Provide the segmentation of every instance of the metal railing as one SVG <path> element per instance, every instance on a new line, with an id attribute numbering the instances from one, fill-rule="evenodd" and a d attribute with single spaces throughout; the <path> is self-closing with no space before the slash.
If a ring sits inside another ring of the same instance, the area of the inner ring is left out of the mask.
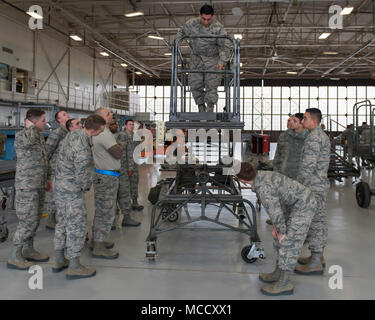
<path id="1" fill-rule="evenodd" d="M 88 89 L 81 89 L 74 86 L 64 86 L 59 83 L 56 83 L 52 81 L 45 82 L 45 80 L 37 79 L 34 80 L 35 85 L 31 92 L 26 92 L 25 83 L 22 84 L 22 92 L 11 91 L 11 80 L 2 79 L 3 87 L 0 87 L 0 99 L 9 100 L 16 102 L 21 102 L 44 103 L 55 104 L 61 107 L 87 111 L 94 111 L 97 107 L 102 107 L 103 101 L 105 102 L 105 106 L 112 109 L 121 110 L 128 114 L 132 114 L 140 110 L 140 105 L 134 103 L 131 99 L 131 94 L 128 93 L 129 96 L 128 101 L 123 99 L 117 99 L 112 96 L 115 92 L 104 89 L 99 93 L 93 94 L 93 91 Z M 8 73 L 8 79 L 10 79 L 10 73 Z M 6 77 L 6 75 L 1 76 Z"/>
<path id="2" fill-rule="evenodd" d="M 194 73 L 211 74 L 222 74 L 224 77 L 224 87 L 226 106 L 225 112 L 229 114 L 229 119 L 235 119 L 236 121 L 240 121 L 240 50 L 238 41 L 228 36 L 205 36 L 183 36 L 175 40 L 172 49 L 172 60 L 170 98 L 170 120 L 178 119 L 178 112 L 186 113 L 186 98 L 188 90 L 188 74 Z M 178 45 L 185 39 L 195 39 L 197 38 L 226 39 L 232 42 L 233 46 L 233 51 L 229 62 L 224 65 L 224 70 L 201 70 L 186 68 L 187 64 Z M 180 108 L 178 108 L 178 88 L 180 88 Z M 233 90 L 233 98 L 231 95 Z"/>

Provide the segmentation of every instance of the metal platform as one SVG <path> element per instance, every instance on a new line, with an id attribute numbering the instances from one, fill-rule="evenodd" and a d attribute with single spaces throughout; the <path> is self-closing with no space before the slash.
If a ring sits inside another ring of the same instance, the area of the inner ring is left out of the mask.
<path id="1" fill-rule="evenodd" d="M 240 116 L 240 51 L 238 42 L 226 36 L 203 36 L 203 38 L 226 38 L 233 43 L 233 52 L 230 63 L 226 65 L 224 71 L 192 70 L 185 68 L 186 63 L 177 45 L 185 38 L 198 38 L 194 37 L 183 37 L 175 41 L 172 52 L 172 64 L 170 110 L 170 120 L 164 124 L 167 129 L 182 129 L 188 138 L 188 129 L 217 130 L 217 137 L 206 139 L 201 146 L 202 141 L 187 141 L 185 146 L 200 164 L 179 164 L 175 165 L 176 177 L 161 184 L 167 186 L 152 209 L 150 231 L 146 241 L 147 246 L 146 259 L 155 260 L 157 253 L 156 244 L 158 236 L 165 232 L 181 228 L 187 225 L 201 221 L 210 222 L 231 230 L 245 234 L 249 237 L 249 245 L 244 247 L 240 253 L 245 262 L 251 263 L 260 258 L 264 258 L 264 250 L 260 246 L 260 240 L 257 232 L 256 213 L 254 205 L 242 196 L 240 183 L 236 177 L 225 172 L 232 165 L 226 165 L 228 157 L 234 163 L 236 152 L 237 142 L 241 142 L 241 134 L 237 135 L 235 131 L 245 128 Z M 186 106 L 187 88 L 187 73 L 199 73 L 213 73 L 222 74 L 224 79 L 225 107 L 222 113 L 207 112 L 187 112 Z M 216 155 L 218 159 L 211 164 L 207 156 Z M 236 226 L 228 222 L 228 216 L 239 223 Z"/>

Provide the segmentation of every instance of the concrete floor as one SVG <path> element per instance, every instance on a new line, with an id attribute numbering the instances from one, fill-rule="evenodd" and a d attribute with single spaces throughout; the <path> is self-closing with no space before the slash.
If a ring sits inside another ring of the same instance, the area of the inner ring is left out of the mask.
<path id="1" fill-rule="evenodd" d="M 160 235 L 158 239 L 158 256 L 156 262 L 149 262 L 144 256 L 146 247 L 145 240 L 149 231 L 151 206 L 147 199 L 148 189 L 155 184 L 159 176 L 156 167 L 143 165 L 141 171 L 140 202 L 145 205 L 145 211 L 134 213 L 134 217 L 142 221 L 141 227 L 111 231 L 111 237 L 120 253 L 118 260 L 103 260 L 90 258 L 89 250 L 85 248 L 82 255 L 83 262 L 97 269 L 97 274 L 94 278 L 71 281 L 65 280 L 65 272 L 53 274 L 51 270 L 54 255 L 53 246 L 53 232 L 44 229 L 45 219 L 43 219 L 35 241 L 37 249 L 52 256 L 50 262 L 41 264 L 43 271 L 43 290 L 30 290 L 28 284 L 31 273 L 6 269 L 6 262 L 12 250 L 12 244 L 10 239 L 0 245 L 0 299 L 186 299 L 272 299 L 262 295 L 259 291 L 261 284 L 258 280 L 258 272 L 270 272 L 274 266 L 271 229 L 265 222 L 267 217 L 264 211 L 258 215 L 258 230 L 267 256 L 267 260 L 259 260 L 252 264 L 245 264 L 240 255 L 241 249 L 250 242 L 245 235 L 202 222 L 196 223 L 183 230 L 174 230 Z M 375 224 L 374 203 L 367 209 L 362 209 L 357 206 L 355 199 L 355 187 L 350 180 L 341 183 L 333 182 L 328 197 L 327 207 L 328 211 L 329 233 L 328 245 L 325 255 L 327 262 L 325 276 L 309 276 L 292 275 L 295 286 L 295 295 L 277 299 L 375 299 L 375 276 L 374 272 L 375 256 L 374 236 Z M 343 290 L 334 290 L 329 288 L 329 268 L 335 264 L 343 269 Z M 8 217 L 8 226 L 12 236 L 16 226 L 16 217 Z M 372 172 L 365 171 L 364 175 L 368 176 L 369 181 L 374 181 Z M 251 200 L 255 199 L 251 191 L 246 191 L 246 196 Z M 236 225 L 237 221 L 229 216 L 226 222 Z"/>

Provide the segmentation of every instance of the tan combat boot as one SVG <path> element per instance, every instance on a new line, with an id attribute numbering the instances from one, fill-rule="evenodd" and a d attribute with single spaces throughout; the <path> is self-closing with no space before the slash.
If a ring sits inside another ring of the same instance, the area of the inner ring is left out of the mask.
<path id="1" fill-rule="evenodd" d="M 53 273 L 57 273 L 60 272 L 69 267 L 69 260 L 66 259 L 64 254 L 64 250 L 56 250 L 56 256 L 54 266 L 52 267 L 52 271 Z"/>
<path id="2" fill-rule="evenodd" d="M 144 206 L 138 204 L 137 198 L 135 196 L 133 199 L 132 209 L 135 210 L 140 211 L 144 209 Z"/>
<path id="3" fill-rule="evenodd" d="M 278 266 L 278 262 L 276 262 L 276 266 L 274 271 L 271 273 L 260 273 L 259 276 L 259 280 L 260 280 L 265 283 L 272 283 L 277 282 L 280 278 L 281 274 L 281 270 Z"/>
<path id="4" fill-rule="evenodd" d="M 309 275 L 323 275 L 324 271 L 324 268 L 321 262 L 322 257 L 322 253 L 313 253 L 312 251 L 312 255 L 310 260 L 307 264 L 303 265 L 297 265 L 295 269 L 296 274 Z"/>
<path id="5" fill-rule="evenodd" d="M 94 268 L 88 268 L 80 264 L 80 259 L 79 257 L 75 257 L 69 261 L 69 267 L 67 271 L 66 277 L 68 280 L 72 280 L 92 277 L 96 275 L 96 269 Z"/>
<path id="6" fill-rule="evenodd" d="M 105 248 L 105 246 L 103 242 L 95 242 L 94 241 L 93 246 L 92 256 L 96 258 L 107 259 L 114 259 L 118 258 L 119 254 L 117 251 L 113 251 Z"/>
<path id="7" fill-rule="evenodd" d="M 311 255 L 307 257 L 301 257 L 298 259 L 298 263 L 302 265 L 308 264 L 311 261 L 312 255 Z M 322 254 L 321 259 L 321 263 L 323 266 L 324 269 L 326 265 L 326 262 L 324 257 Z"/>
<path id="8" fill-rule="evenodd" d="M 44 254 L 42 254 L 34 249 L 33 244 L 33 239 L 30 240 L 29 239 L 23 247 L 22 252 L 22 253 L 23 256 L 26 260 L 36 262 L 45 262 L 49 261 L 49 256 Z"/>
<path id="9" fill-rule="evenodd" d="M 24 270 L 28 270 L 32 265 L 35 265 L 35 263 L 30 262 L 25 259 L 22 255 L 22 246 L 16 246 L 7 262 L 7 267 L 10 269 Z"/>
<path id="10" fill-rule="evenodd" d="M 133 219 L 130 215 L 131 214 L 125 214 L 122 221 L 122 227 L 137 227 L 141 225 L 141 222 L 139 222 Z"/>
<path id="11" fill-rule="evenodd" d="M 290 272 L 288 271 L 281 271 L 280 278 L 277 282 L 275 282 L 272 284 L 261 287 L 261 292 L 265 295 L 272 296 L 289 295 L 293 294 L 294 290 L 294 286 L 292 282 L 289 279 Z"/>

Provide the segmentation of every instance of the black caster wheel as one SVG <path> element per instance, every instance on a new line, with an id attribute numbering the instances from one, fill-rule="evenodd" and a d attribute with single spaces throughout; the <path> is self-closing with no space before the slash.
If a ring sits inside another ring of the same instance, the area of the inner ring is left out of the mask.
<path id="1" fill-rule="evenodd" d="M 245 220 L 246 216 L 245 213 L 245 209 L 244 209 L 240 207 L 239 209 L 238 207 L 238 218 L 241 223 L 243 220 Z"/>
<path id="2" fill-rule="evenodd" d="M 168 219 L 169 222 L 174 222 L 178 220 L 179 216 L 179 214 L 177 213 L 175 213 L 171 215 Z"/>
<path id="3" fill-rule="evenodd" d="M 9 233 L 8 228 L 4 225 L 0 225 L 0 243 L 3 242 L 5 242 L 7 240 Z"/>
<path id="4" fill-rule="evenodd" d="M 147 243 L 147 247 L 146 254 L 145 253 L 146 258 L 150 261 L 155 261 L 157 253 L 156 252 L 156 242 L 152 242 L 154 241 Z"/>
<path id="5" fill-rule="evenodd" d="M 175 210 L 175 207 L 166 207 L 168 208 L 163 208 L 163 211 L 162 216 L 164 220 L 169 214 L 170 213 L 174 210 Z M 179 212 L 176 212 L 169 216 L 167 220 L 170 222 L 174 222 L 178 220 L 179 216 Z"/>
<path id="6" fill-rule="evenodd" d="M 249 259 L 248 256 L 249 253 L 251 249 L 252 245 L 248 245 L 250 246 L 245 246 L 241 251 L 241 256 L 243 260 L 247 263 L 254 263 L 257 259 L 258 258 L 253 258 Z"/>
<path id="7" fill-rule="evenodd" d="M 371 200 L 371 191 L 369 185 L 365 182 L 361 182 L 357 184 L 356 189 L 356 196 L 357 204 L 362 208 L 367 208 L 370 206 Z"/>

